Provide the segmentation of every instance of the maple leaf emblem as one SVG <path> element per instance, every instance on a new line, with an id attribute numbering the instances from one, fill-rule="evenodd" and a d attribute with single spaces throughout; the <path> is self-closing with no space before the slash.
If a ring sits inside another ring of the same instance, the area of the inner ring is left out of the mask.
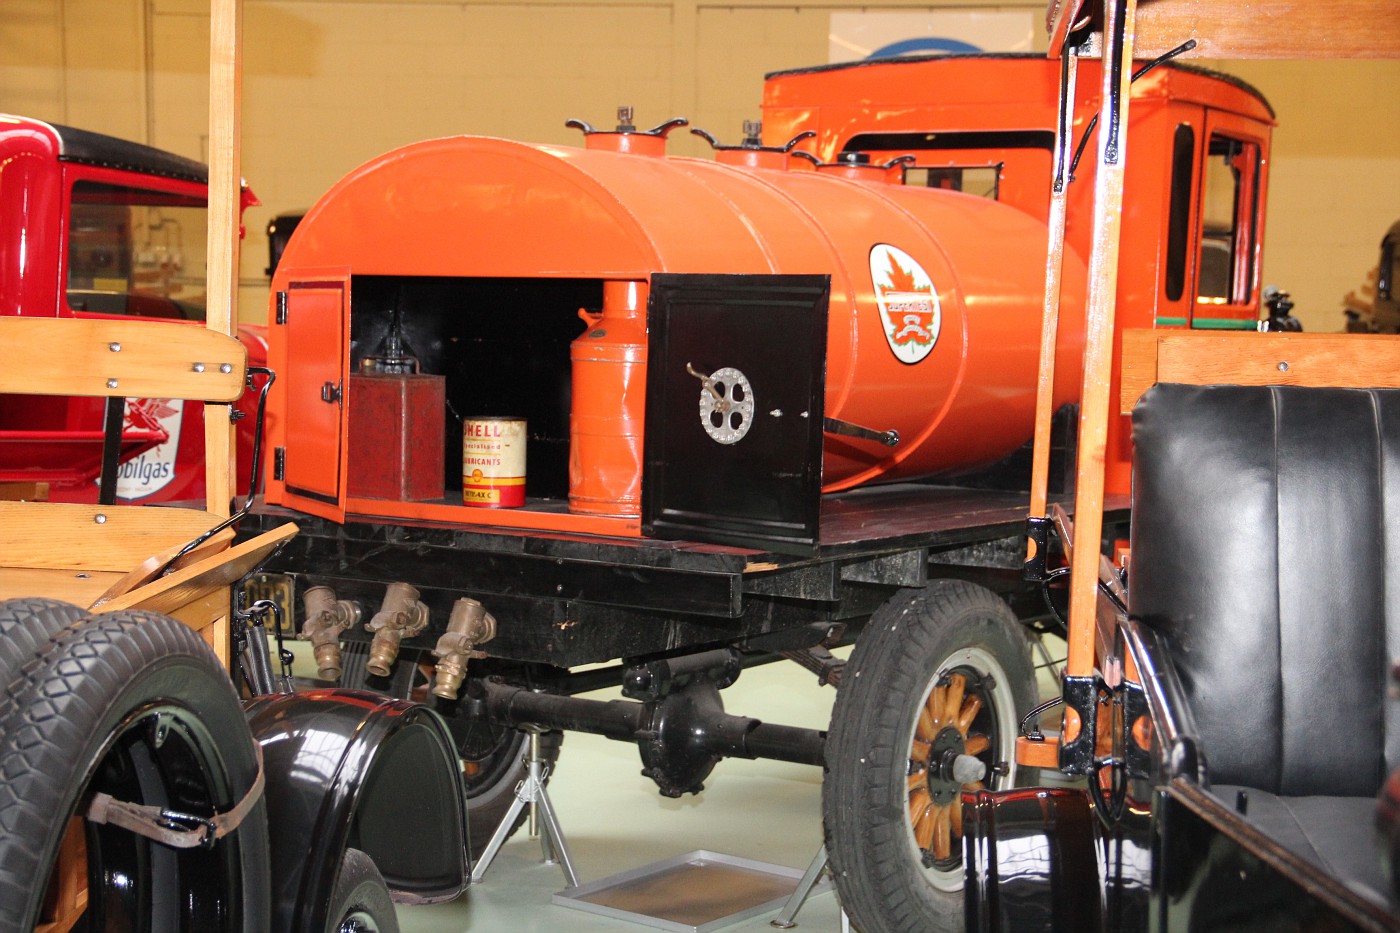
<path id="1" fill-rule="evenodd" d="M 879 314 L 887 342 L 897 358 L 903 363 L 916 364 L 927 356 L 937 341 L 941 326 L 941 301 L 931 279 L 915 257 L 889 244 L 875 244 L 870 253 L 870 269 Z"/>
<path id="2" fill-rule="evenodd" d="M 889 290 L 895 292 L 902 292 L 906 293 L 931 291 L 928 285 L 919 286 L 914 274 L 900 265 L 896 257 L 891 253 L 887 256 L 889 265 L 888 272 Z"/>

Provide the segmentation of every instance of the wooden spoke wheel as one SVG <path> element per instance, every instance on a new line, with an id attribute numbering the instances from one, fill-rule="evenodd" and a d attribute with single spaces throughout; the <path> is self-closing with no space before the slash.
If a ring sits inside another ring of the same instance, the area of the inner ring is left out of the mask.
<path id="1" fill-rule="evenodd" d="M 988 590 L 963 581 L 943 580 L 897 594 L 872 617 L 856 643 L 837 694 L 826 750 L 827 774 L 822 791 L 828 854 L 844 908 L 862 933 L 902 933 L 913 930 L 955 933 L 963 929 L 962 793 L 985 785 L 996 790 L 1015 783 L 1014 746 L 1020 716 L 1034 705 L 1036 693 L 1028 639 L 1006 603 Z"/>
<path id="2" fill-rule="evenodd" d="M 926 865 L 946 867 L 956 860 L 954 841 L 961 839 L 961 792 L 982 789 L 987 765 L 975 757 L 991 750 L 991 740 L 985 732 L 971 730 L 985 703 L 981 695 L 981 679 L 974 673 L 974 691 L 968 691 L 968 674 L 956 671 L 941 679 L 929 693 L 918 716 L 909 754 L 909 815 L 916 842 Z M 966 781 L 970 771 L 979 772 L 974 780 Z M 1004 767 L 999 761 L 992 767 Z"/>

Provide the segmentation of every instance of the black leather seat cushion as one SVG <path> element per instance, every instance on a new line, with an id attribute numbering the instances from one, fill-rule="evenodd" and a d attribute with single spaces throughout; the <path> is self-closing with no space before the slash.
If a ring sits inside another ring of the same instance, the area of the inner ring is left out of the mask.
<path id="1" fill-rule="evenodd" d="M 1400 564 L 1392 574 L 1388 565 L 1400 562 L 1400 390 L 1162 385 L 1147 391 L 1134 412 L 1135 453 L 1130 594 L 1132 614 L 1163 634 L 1195 715 L 1212 782 L 1262 789 L 1276 795 L 1374 797 L 1389 770 L 1400 763 L 1400 726 L 1395 703 L 1388 701 L 1389 658 L 1400 657 Z"/>
<path id="2" fill-rule="evenodd" d="M 1387 902 L 1384 893 L 1390 888 L 1375 847 L 1370 842 L 1368 833 L 1375 813 L 1375 801 L 1373 797 L 1339 796 L 1316 796 L 1294 797 L 1277 796 L 1261 790 L 1230 785 L 1215 785 L 1211 790 L 1228 806 L 1235 807 L 1237 793 L 1243 789 L 1248 795 L 1247 819 L 1281 845 L 1318 867 L 1346 881 L 1355 890 L 1383 905 Z"/>

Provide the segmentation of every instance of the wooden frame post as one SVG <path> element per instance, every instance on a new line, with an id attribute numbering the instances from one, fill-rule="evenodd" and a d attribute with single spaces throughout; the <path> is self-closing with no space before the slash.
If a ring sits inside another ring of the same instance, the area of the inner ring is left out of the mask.
<path id="1" fill-rule="evenodd" d="M 1050 447 L 1056 361 L 1069 182 L 1069 167 L 1073 146 L 1073 117 L 1077 79 L 1077 56 L 1071 51 L 1067 37 L 1061 52 L 1062 77 L 1056 135 L 1055 160 L 1048 225 L 1045 289 L 1040 350 L 1030 496 L 1030 514 L 1032 518 L 1045 518 L 1047 514 Z M 1029 546 L 1028 559 L 1036 557 L 1033 540 Z"/>
<path id="2" fill-rule="evenodd" d="M 211 0 L 210 20 L 209 165 L 209 227 L 207 261 L 207 327 L 232 335 L 236 333 L 242 190 L 241 165 L 242 0 Z M 230 514 L 235 470 L 231 405 L 205 404 L 206 496 L 209 511 L 224 518 Z M 227 615 L 203 631 L 226 667 L 231 659 L 230 627 Z"/>
<path id="3" fill-rule="evenodd" d="M 1107 0 L 1105 10 L 1101 101 L 1103 109 L 1098 138 L 1086 335 L 1078 445 L 1075 510 L 1076 537 L 1081 546 L 1076 549 L 1071 563 L 1069 639 L 1066 676 L 1090 677 L 1096 667 L 1094 656 L 1099 568 L 1099 542 L 1102 532 L 1104 473 L 1114 339 L 1114 326 L 1129 105 L 1137 0 Z"/>

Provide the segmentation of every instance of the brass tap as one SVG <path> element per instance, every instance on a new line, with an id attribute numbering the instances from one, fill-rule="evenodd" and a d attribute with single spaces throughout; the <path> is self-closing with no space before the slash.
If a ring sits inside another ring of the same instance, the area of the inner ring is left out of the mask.
<path id="1" fill-rule="evenodd" d="M 401 638 L 417 636 L 427 626 L 429 610 L 419 599 L 419 591 L 409 584 L 398 582 L 389 584 L 380 611 L 364 627 L 374 635 L 370 648 L 370 657 L 366 666 L 369 672 L 380 677 L 388 677 L 398 655 Z"/>
<path id="2" fill-rule="evenodd" d="M 438 641 L 433 653 L 438 658 L 433 695 L 452 701 L 457 698 L 470 659 L 485 657 L 485 653 L 477 650 L 475 646 L 493 639 L 496 633 L 496 621 L 479 601 L 469 598 L 461 598 L 454 604 L 447 628 Z"/>
<path id="3" fill-rule="evenodd" d="M 342 662 L 339 638 L 342 632 L 359 621 L 362 613 L 358 604 L 347 600 L 337 600 L 334 590 L 325 586 L 314 586 L 305 591 L 303 598 L 306 618 L 298 638 L 311 642 L 318 671 L 318 679 L 338 682 L 342 673 Z"/>

